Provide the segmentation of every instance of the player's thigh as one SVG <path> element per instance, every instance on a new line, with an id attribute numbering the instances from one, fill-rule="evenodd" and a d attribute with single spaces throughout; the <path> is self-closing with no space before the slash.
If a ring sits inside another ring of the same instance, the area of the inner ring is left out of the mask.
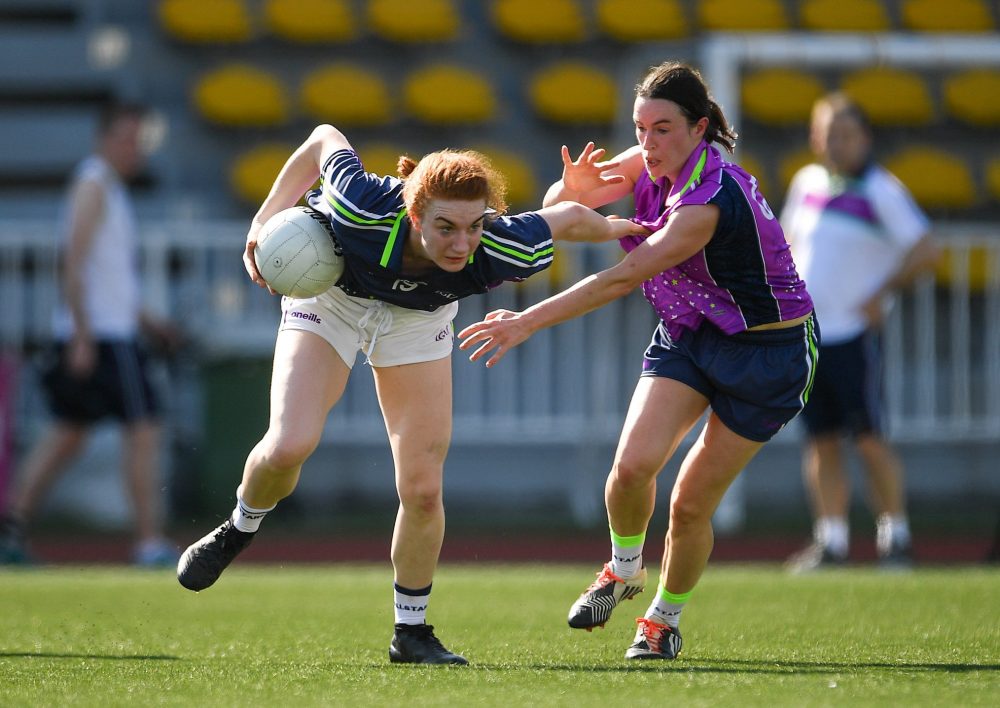
<path id="1" fill-rule="evenodd" d="M 639 379 L 631 401 L 615 456 L 615 469 L 641 474 L 656 475 L 674 452 L 681 441 L 702 415 L 708 406 L 708 399 L 702 394 L 681 381 L 664 377 L 644 376 Z"/>
<path id="2" fill-rule="evenodd" d="M 297 330 L 281 330 L 277 337 L 273 362 L 270 397 L 270 433 L 285 437 L 289 436 L 318 442 L 328 413 L 343 394 L 350 372 L 349 367 L 327 341 L 312 332 Z"/>
<path id="3" fill-rule="evenodd" d="M 391 443 L 398 462 L 421 460 L 433 463 L 443 463 L 450 442 L 452 423 L 452 383 L 451 360 L 450 356 L 418 363 L 374 368 L 376 390 Z"/>

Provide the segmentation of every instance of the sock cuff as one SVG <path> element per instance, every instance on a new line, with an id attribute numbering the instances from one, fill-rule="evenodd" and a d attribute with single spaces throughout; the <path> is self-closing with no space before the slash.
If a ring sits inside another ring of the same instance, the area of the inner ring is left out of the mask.
<path id="1" fill-rule="evenodd" d="M 247 514 L 258 514 L 270 512 L 276 507 L 276 505 L 266 508 L 258 508 L 252 507 L 245 503 L 242 497 L 242 485 L 240 485 L 237 490 L 236 497 L 237 495 L 237 503 L 241 511 Z"/>
<path id="2" fill-rule="evenodd" d="M 660 599 L 672 604 L 683 604 L 688 602 L 693 592 L 693 590 L 686 593 L 672 593 L 667 590 L 661 582 L 658 586 L 657 592 Z"/>
<path id="3" fill-rule="evenodd" d="M 645 536 L 646 535 L 645 531 L 635 535 L 629 536 L 622 536 L 618 534 L 609 526 L 611 539 L 614 544 L 620 547 L 627 548 L 640 546 L 644 544 Z"/>
<path id="4" fill-rule="evenodd" d="M 399 593 L 410 596 L 428 596 L 431 592 L 432 584 L 420 589 L 412 589 L 406 588 L 394 582 L 394 590 Z"/>

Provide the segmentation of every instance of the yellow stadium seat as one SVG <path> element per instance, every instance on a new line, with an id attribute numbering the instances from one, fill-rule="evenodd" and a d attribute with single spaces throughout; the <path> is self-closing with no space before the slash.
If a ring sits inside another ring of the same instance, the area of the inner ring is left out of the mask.
<path id="1" fill-rule="evenodd" d="M 994 30 L 995 26 L 986 2 L 982 0 L 904 0 L 900 9 L 902 22 L 904 28 L 926 32 L 989 32 Z"/>
<path id="2" fill-rule="evenodd" d="M 781 188 L 786 192 L 793 178 L 798 171 L 807 165 L 816 162 L 816 158 L 809 148 L 801 148 L 784 156 L 781 160 L 778 167 L 779 177 L 781 184 Z"/>
<path id="3" fill-rule="evenodd" d="M 952 274 L 956 265 L 963 269 L 967 269 L 968 277 L 968 286 L 972 292 L 983 292 L 987 287 L 990 280 L 990 251 L 981 246 L 972 246 L 966 251 L 960 252 L 943 239 L 941 245 L 941 257 L 938 261 L 935 268 L 935 276 L 939 285 L 953 284 L 959 279 Z"/>
<path id="4" fill-rule="evenodd" d="M 667 40 L 687 36 L 689 29 L 680 0 L 599 0 L 596 9 L 596 17 L 597 25 L 601 32 L 614 39 L 625 42 L 633 42 Z"/>
<path id="5" fill-rule="evenodd" d="M 789 28 L 789 23 L 781 0 L 700 0 L 696 3 L 699 24 L 704 31 L 764 31 L 785 30 Z"/>
<path id="6" fill-rule="evenodd" d="M 782 67 L 759 70 L 744 77 L 741 90 L 743 109 L 747 116 L 763 123 L 781 125 L 804 123 L 808 122 L 814 102 L 823 95 L 825 88 L 816 76 L 791 68 Z"/>
<path id="7" fill-rule="evenodd" d="M 236 158 L 230 167 L 229 174 L 230 184 L 235 194 L 250 204 L 260 204 L 268 194 L 278 173 L 288 158 L 296 150 L 297 145 L 269 143 L 254 147 Z"/>
<path id="8" fill-rule="evenodd" d="M 990 160 L 987 164 L 985 170 L 986 187 L 992 200 L 1000 203 L 1000 155 Z"/>
<path id="9" fill-rule="evenodd" d="M 503 36 L 514 41 L 534 44 L 579 42 L 587 37 L 587 29 L 583 12 L 577 0 L 494 0 L 492 7 L 492 18 L 494 25 Z"/>
<path id="10" fill-rule="evenodd" d="M 287 120 L 289 111 L 285 89 L 278 79 L 266 71 L 245 64 L 231 64 L 215 70 L 202 77 L 194 87 L 194 101 L 201 115 L 209 121 L 225 125 L 251 127 L 263 127 L 281 125 Z"/>
<path id="11" fill-rule="evenodd" d="M 506 149 L 492 145 L 481 145 L 472 148 L 487 156 L 492 164 L 505 178 L 507 185 L 507 201 L 512 207 L 537 208 L 541 203 L 541 197 L 538 193 L 538 184 L 533 170 L 530 164 L 519 155 Z"/>
<path id="12" fill-rule="evenodd" d="M 458 34 L 461 24 L 460 17 L 453 0 L 367 0 L 367 21 L 372 31 L 377 35 L 390 41 L 402 43 L 438 42 L 454 40 Z"/>
<path id="13" fill-rule="evenodd" d="M 158 7 L 159 21 L 164 30 L 173 37 L 184 42 L 201 43 L 236 43 L 248 41 L 253 35 L 253 27 L 248 9 L 242 0 L 162 0 Z"/>
<path id="14" fill-rule="evenodd" d="M 496 100 L 491 84 L 481 75 L 468 69 L 454 65 L 438 64 L 418 70 L 409 75 L 404 83 L 403 94 L 404 106 L 410 115 L 426 123 L 435 124 L 471 124 L 485 122 L 493 118 L 496 108 Z"/>
<path id="15" fill-rule="evenodd" d="M 617 89 L 611 76 L 596 67 L 584 63 L 567 61 L 552 65 L 538 72 L 532 80 L 529 88 L 531 101 L 538 114 L 544 118 L 558 123 L 571 124 L 611 124 L 616 117 L 617 103 Z"/>
<path id="16" fill-rule="evenodd" d="M 877 32 L 889 30 L 892 26 L 886 10 L 885 3 L 879 0 L 805 0 L 800 7 L 800 22 L 803 29 L 815 31 L 858 31 Z"/>
<path id="17" fill-rule="evenodd" d="M 915 72 L 887 66 L 877 66 L 852 72 L 843 78 L 841 89 L 860 105 L 874 125 L 908 126 L 926 125 L 934 118 L 934 112 L 931 97 L 925 81 Z"/>
<path id="18" fill-rule="evenodd" d="M 945 107 L 951 115 L 970 124 L 984 126 L 993 126 L 1000 125 L 1000 70 L 983 68 L 968 70 L 948 77 L 944 82 L 943 89 Z"/>
<path id="19" fill-rule="evenodd" d="M 264 21 L 268 30 L 275 35 L 284 39 L 304 43 L 334 43 L 351 41 L 357 34 L 357 26 L 350 4 L 345 0 L 266 0 L 263 10 Z"/>
<path id="20" fill-rule="evenodd" d="M 765 196 L 765 198 L 773 199 L 775 195 L 771 191 L 771 181 L 768 176 L 768 171 L 763 162 L 755 155 L 746 151 L 740 150 L 736 157 L 728 156 L 728 159 L 738 164 L 747 172 L 756 179 L 758 186 L 758 192 Z"/>
<path id="21" fill-rule="evenodd" d="M 907 186 L 918 203 L 927 208 L 968 208 L 976 202 L 976 192 L 972 176 L 968 168 L 960 159 L 941 149 L 922 146 L 910 146 L 884 161 L 886 168 Z"/>
<path id="22" fill-rule="evenodd" d="M 366 68 L 346 63 L 338 63 L 318 68 L 305 76 L 300 91 L 300 100 L 304 112 L 313 118 L 336 125 L 380 125 L 388 123 L 392 117 L 392 106 L 389 89 L 378 74 Z"/>
<path id="23" fill-rule="evenodd" d="M 407 155 L 416 161 L 422 156 L 393 144 L 381 142 L 373 142 L 357 147 L 358 154 L 366 171 L 381 176 L 389 175 L 398 177 L 397 166 L 400 156 Z"/>

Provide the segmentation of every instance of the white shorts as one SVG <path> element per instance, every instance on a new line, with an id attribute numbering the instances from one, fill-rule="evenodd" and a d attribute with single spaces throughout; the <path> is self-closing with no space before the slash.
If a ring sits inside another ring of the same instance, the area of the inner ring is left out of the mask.
<path id="1" fill-rule="evenodd" d="M 349 367 L 353 367 L 359 350 L 365 355 L 368 363 L 375 367 L 395 366 L 437 360 L 449 356 L 452 352 L 454 336 L 453 320 L 458 310 L 457 301 L 431 312 L 404 308 L 377 300 L 349 296 L 336 286 L 313 298 L 296 299 L 285 296 L 281 299 L 282 314 L 279 330 L 301 330 L 315 333 L 331 345 Z"/>

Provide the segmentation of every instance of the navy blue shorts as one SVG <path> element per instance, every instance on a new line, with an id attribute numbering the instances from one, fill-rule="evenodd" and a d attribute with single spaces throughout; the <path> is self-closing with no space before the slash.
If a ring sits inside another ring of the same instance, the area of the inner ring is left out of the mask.
<path id="1" fill-rule="evenodd" d="M 642 375 L 669 378 L 685 383 L 708 398 L 711 408 L 726 426 L 744 438 L 765 443 L 801 411 L 810 393 L 818 355 L 819 329 L 812 315 L 805 323 L 784 329 L 750 331 L 728 336 L 710 324 L 693 331 L 685 331 L 678 341 L 671 341 L 661 321 L 644 356 Z"/>
<path id="2" fill-rule="evenodd" d="M 157 417 L 159 406 L 149 374 L 147 360 L 143 352 L 134 341 L 98 341 L 97 346 L 97 363 L 90 375 L 82 378 L 73 375 L 66 367 L 66 344 L 60 342 L 46 352 L 43 364 L 42 382 L 52 414 L 56 419 L 82 425 L 94 423 L 109 416 L 125 423 Z"/>
<path id="3" fill-rule="evenodd" d="M 814 388 L 802 417 L 807 434 L 813 436 L 832 433 L 863 434 L 881 434 L 881 356 L 879 336 L 873 333 L 866 333 L 846 342 L 821 347 L 822 364 L 818 367 Z"/>

